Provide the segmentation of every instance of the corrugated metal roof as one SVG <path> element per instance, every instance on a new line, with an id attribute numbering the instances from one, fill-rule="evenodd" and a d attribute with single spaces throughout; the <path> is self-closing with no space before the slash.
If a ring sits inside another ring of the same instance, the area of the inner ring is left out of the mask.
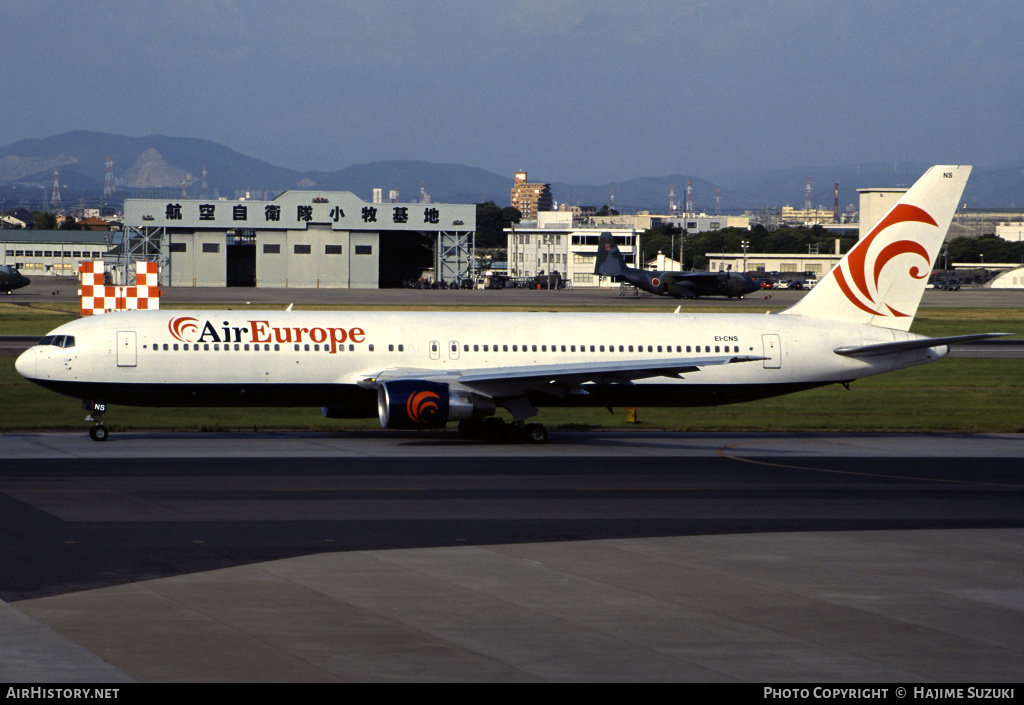
<path id="1" fill-rule="evenodd" d="M 97 244 L 106 245 L 109 237 L 115 233 L 99 231 L 53 230 L 24 229 L 0 229 L 0 243 L 51 243 L 57 245 L 64 243 L 69 244 Z M 121 233 L 116 233 L 119 237 Z"/>

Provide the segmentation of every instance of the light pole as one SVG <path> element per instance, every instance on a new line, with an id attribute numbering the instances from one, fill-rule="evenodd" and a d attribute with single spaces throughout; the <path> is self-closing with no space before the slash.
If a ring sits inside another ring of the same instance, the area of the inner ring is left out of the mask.
<path id="1" fill-rule="evenodd" d="M 745 240 L 741 240 L 741 246 L 743 250 L 743 272 L 745 273 L 747 270 L 747 252 L 749 245 L 749 241 Z"/>

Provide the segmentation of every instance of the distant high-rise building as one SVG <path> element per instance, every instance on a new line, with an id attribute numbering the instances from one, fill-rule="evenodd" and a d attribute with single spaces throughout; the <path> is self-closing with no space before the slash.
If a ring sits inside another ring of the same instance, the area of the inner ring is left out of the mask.
<path id="1" fill-rule="evenodd" d="M 519 210 L 524 220 L 535 220 L 538 212 L 553 210 L 553 197 L 551 193 L 550 184 L 540 183 L 528 183 L 526 171 L 515 172 L 514 184 L 511 190 L 511 205 Z"/>

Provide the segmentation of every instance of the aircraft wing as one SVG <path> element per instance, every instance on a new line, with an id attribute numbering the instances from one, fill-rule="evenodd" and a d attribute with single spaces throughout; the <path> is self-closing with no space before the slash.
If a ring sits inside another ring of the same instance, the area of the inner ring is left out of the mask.
<path id="1" fill-rule="evenodd" d="M 654 360 L 646 359 L 508 367 L 476 368 L 457 370 L 431 370 L 399 368 L 385 370 L 365 377 L 359 382 L 360 386 L 375 388 L 385 382 L 410 379 L 444 382 L 472 389 L 488 396 L 504 396 L 521 395 L 529 391 L 540 391 L 574 387 L 588 382 L 608 384 L 613 383 L 631 383 L 635 380 L 653 377 L 680 377 L 682 373 L 697 372 L 701 367 L 766 359 L 760 356 L 738 355 L 720 355 L 709 357 L 679 357 Z"/>
<path id="2" fill-rule="evenodd" d="M 1007 333 L 987 333 L 933 338 L 927 338 L 868 345 L 842 347 L 834 349 L 835 354 L 851 357 L 867 357 L 919 349 L 971 342 L 1008 335 Z"/>

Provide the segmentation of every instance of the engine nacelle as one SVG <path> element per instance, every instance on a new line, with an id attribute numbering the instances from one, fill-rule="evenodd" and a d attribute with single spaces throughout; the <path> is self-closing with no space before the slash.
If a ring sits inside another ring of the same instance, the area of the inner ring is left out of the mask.
<path id="1" fill-rule="evenodd" d="M 451 421 L 459 421 L 493 415 L 495 408 L 493 400 L 470 392 L 453 391 L 444 383 L 416 380 L 402 380 L 382 383 L 378 390 L 378 411 L 381 427 L 407 429 L 441 428 Z"/>

